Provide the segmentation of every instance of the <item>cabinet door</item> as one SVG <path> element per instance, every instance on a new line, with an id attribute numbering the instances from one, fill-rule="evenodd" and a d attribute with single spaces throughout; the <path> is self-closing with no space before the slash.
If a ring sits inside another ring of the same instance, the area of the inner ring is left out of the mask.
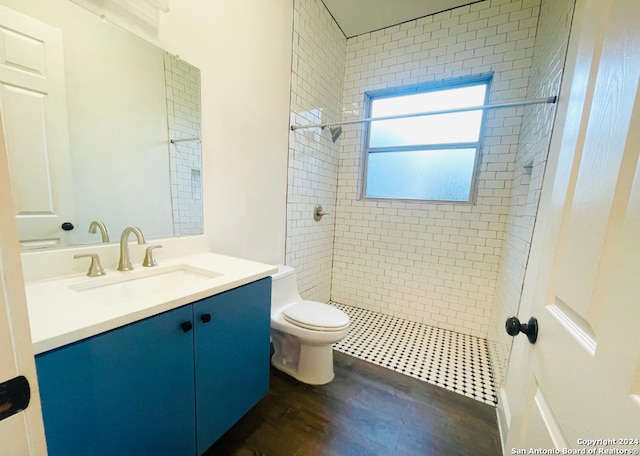
<path id="1" fill-rule="evenodd" d="M 49 456 L 126 455 L 166 455 L 195 455 L 195 436 L 193 332 L 184 333 L 179 324 L 192 320 L 192 306 L 186 306 L 37 356 L 36 361 Z"/>
<path id="2" fill-rule="evenodd" d="M 271 278 L 269 277 L 200 301 L 194 304 L 195 334 L 197 437 L 198 454 L 202 454 L 229 428 L 267 393 L 269 385 Z M 212 319 L 205 323 L 207 319 L 208 314 Z"/>

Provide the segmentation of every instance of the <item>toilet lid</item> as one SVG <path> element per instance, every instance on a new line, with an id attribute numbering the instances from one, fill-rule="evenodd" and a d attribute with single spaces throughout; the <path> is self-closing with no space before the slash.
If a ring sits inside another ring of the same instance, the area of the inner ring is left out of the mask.
<path id="1" fill-rule="evenodd" d="M 286 308 L 283 312 L 284 318 L 291 323 L 304 328 L 322 331 L 339 331 L 345 329 L 349 324 L 349 317 L 342 311 L 330 305 L 313 301 L 303 301 Z"/>

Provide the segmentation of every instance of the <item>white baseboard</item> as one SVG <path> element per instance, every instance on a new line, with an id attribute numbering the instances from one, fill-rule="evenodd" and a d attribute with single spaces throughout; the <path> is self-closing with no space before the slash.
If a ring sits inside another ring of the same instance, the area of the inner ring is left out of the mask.
<path id="1" fill-rule="evenodd" d="M 498 391 L 499 397 L 498 403 L 496 407 L 496 411 L 498 424 L 500 435 L 502 449 L 502 453 L 506 455 L 505 448 L 506 442 L 511 420 L 511 415 L 507 396 L 505 388 L 500 388 L 499 393 Z"/>

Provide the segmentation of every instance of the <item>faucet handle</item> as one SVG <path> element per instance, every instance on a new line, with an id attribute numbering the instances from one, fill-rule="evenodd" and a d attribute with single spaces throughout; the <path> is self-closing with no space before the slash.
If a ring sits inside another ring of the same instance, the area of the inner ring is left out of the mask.
<path id="1" fill-rule="evenodd" d="M 162 245 L 152 245 L 146 248 L 146 252 L 144 260 L 142 264 L 143 267 L 152 267 L 157 265 L 157 261 L 155 259 L 153 255 L 153 249 L 160 248 L 162 248 Z"/>
<path id="2" fill-rule="evenodd" d="M 102 276 L 106 274 L 103 268 L 102 268 L 98 254 L 91 253 L 89 254 L 80 254 L 74 255 L 74 259 L 89 257 L 92 259 L 87 276 L 92 277 Z"/>

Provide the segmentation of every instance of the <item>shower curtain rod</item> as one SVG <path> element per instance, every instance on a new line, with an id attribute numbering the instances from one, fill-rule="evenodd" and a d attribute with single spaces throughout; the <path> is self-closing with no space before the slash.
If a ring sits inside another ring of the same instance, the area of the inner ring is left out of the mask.
<path id="1" fill-rule="evenodd" d="M 552 104 L 557 102 L 557 96 L 551 96 L 551 97 L 504 103 L 500 104 L 486 105 L 471 107 L 459 108 L 408 114 L 387 116 L 329 123 L 302 125 L 293 125 L 289 128 L 293 131 L 310 128 L 322 128 L 377 121 L 426 116 L 455 113 L 482 110 L 515 107 L 537 104 Z"/>
<path id="2" fill-rule="evenodd" d="M 192 137 L 194 138 L 176 139 L 171 139 L 170 141 L 172 144 L 184 142 L 199 141 L 200 141 L 200 138 L 198 137 Z"/>

